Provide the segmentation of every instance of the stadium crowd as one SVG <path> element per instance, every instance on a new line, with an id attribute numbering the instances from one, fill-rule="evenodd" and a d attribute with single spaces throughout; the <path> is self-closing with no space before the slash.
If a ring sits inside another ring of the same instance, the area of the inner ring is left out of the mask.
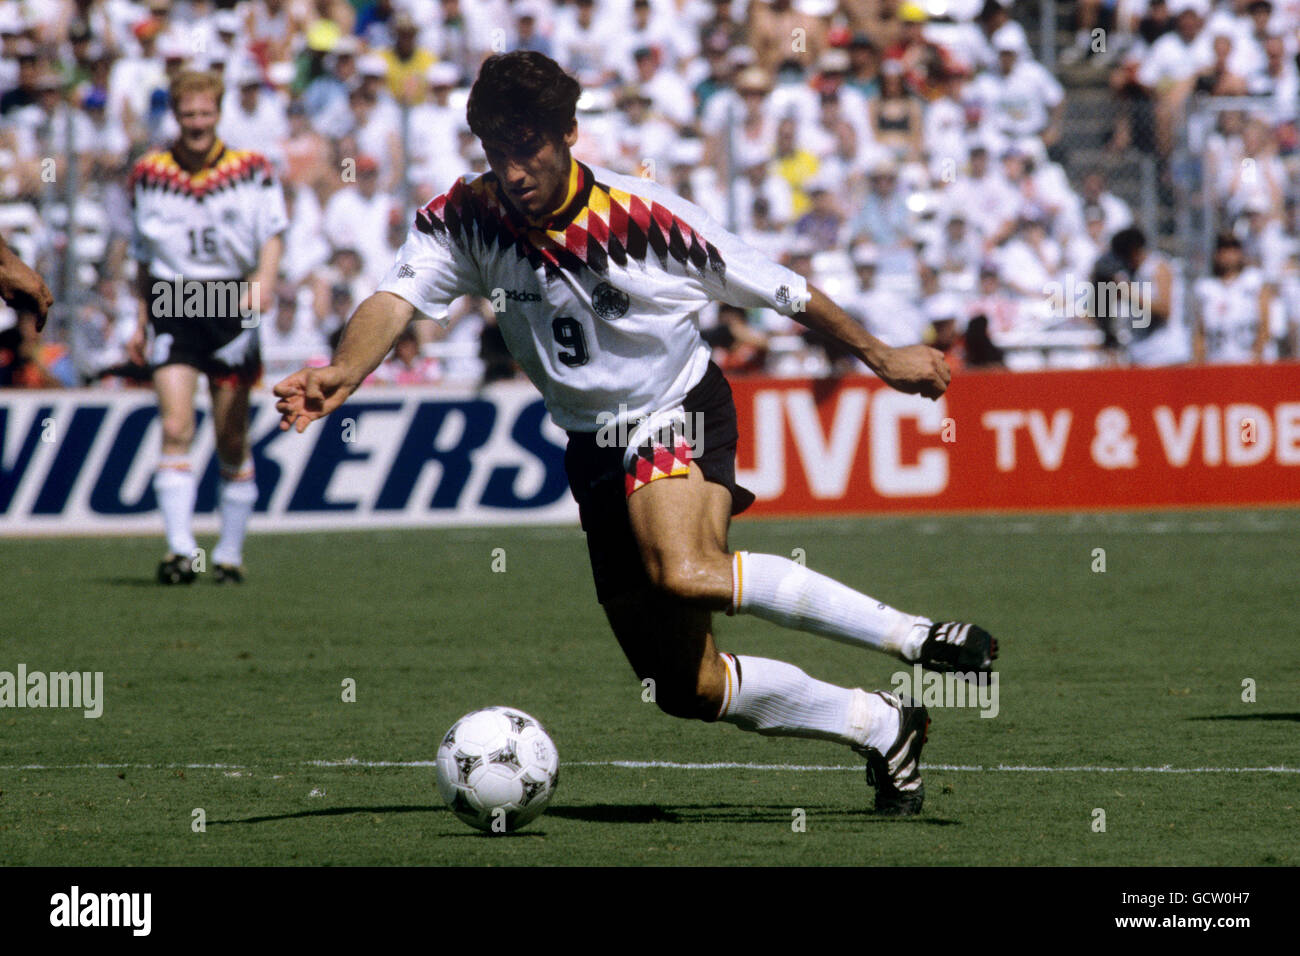
<path id="1" fill-rule="evenodd" d="M 1198 93 L 1255 96 L 1259 108 L 1221 114 L 1203 155 L 1222 223 L 1211 275 L 1188 276 L 1134 225 L 1134 213 L 1097 168 L 1071 183 L 1060 164 L 1066 90 L 1034 57 L 1024 28 L 1003 0 L 363 0 L 0 0 L 0 235 L 63 294 L 63 313 L 41 337 L 9 310 L 0 323 L 0 384 L 43 386 L 144 382 L 145 370 L 128 366 L 123 349 L 136 321 L 127 172 L 144 151 L 166 147 L 178 131 L 168 103 L 168 79 L 184 67 L 220 71 L 226 84 L 219 135 L 229 147 L 262 151 L 280 174 L 291 216 L 274 309 L 259 325 L 267 380 L 329 355 L 331 338 L 388 267 L 418 205 L 487 163 L 465 121 L 464 104 L 479 63 L 492 52 L 528 48 L 551 55 L 583 82 L 576 155 L 587 163 L 654 178 L 820 286 L 880 338 L 896 346 L 925 340 L 947 351 L 952 365 L 1026 367 L 1268 360 L 1296 355 L 1300 289 L 1295 222 L 1300 1 L 1087 0 L 1079 5 L 1079 40 L 1062 59 L 1110 69 L 1117 110 L 1111 146 L 1168 155 L 1181 105 Z M 447 326 L 417 322 L 375 377 L 388 382 L 481 381 L 514 375 L 487 300 L 461 300 Z M 707 336 L 725 370 L 817 375 L 846 369 L 850 362 L 787 318 L 722 306 L 704 317 Z M 1142 291 L 1107 312 L 1094 281 Z M 1155 318 L 1151 323 L 1116 321 L 1113 311 Z M 1097 24 L 1111 31 L 1099 51 Z"/>

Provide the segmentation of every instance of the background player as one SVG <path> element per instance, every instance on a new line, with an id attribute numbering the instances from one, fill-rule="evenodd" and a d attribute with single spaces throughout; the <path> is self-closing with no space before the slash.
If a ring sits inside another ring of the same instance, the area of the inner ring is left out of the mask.
<path id="1" fill-rule="evenodd" d="M 417 310 L 436 318 L 461 294 L 491 295 L 496 288 L 521 305 L 499 314 L 500 329 L 516 359 L 541 391 L 554 421 L 570 433 L 565 465 L 587 537 L 599 600 L 637 677 L 653 679 L 659 708 L 677 717 L 727 721 L 758 733 L 835 740 L 865 755 L 879 813 L 919 812 L 924 797 L 918 762 L 929 717 L 891 694 L 836 687 L 784 662 L 717 652 L 712 633 L 712 612 L 746 613 L 941 669 L 988 671 L 997 646 L 979 627 L 905 614 L 780 556 L 728 552 L 729 518 L 754 500 L 735 480 L 736 425 L 731 391 L 698 334 L 698 311 L 711 300 L 777 310 L 840 342 L 895 389 L 937 398 L 950 381 L 941 353 L 924 346 L 887 348 L 796 274 L 769 261 L 711 221 L 703 211 L 652 182 L 586 166 L 571 158 L 579 84 L 541 53 L 519 52 L 490 57 L 484 62 L 469 99 L 468 124 L 483 143 L 491 173 L 462 179 L 421 211 L 388 276 L 350 319 L 330 367 L 297 371 L 275 387 L 284 428 L 305 426 L 337 409 L 384 357 Z M 608 440 L 611 415 L 632 431 L 625 443 Z"/>
<path id="2" fill-rule="evenodd" d="M 196 486 L 188 456 L 195 431 L 194 393 L 200 371 L 208 377 L 221 478 L 221 534 L 211 558 L 216 582 L 242 582 L 242 544 L 258 496 L 248 445 L 249 389 L 262 373 L 256 319 L 270 305 L 283 246 L 281 234 L 288 226 L 282 190 L 265 158 L 254 152 L 228 149 L 216 135 L 224 84 L 215 73 L 180 72 L 169 87 L 172 109 L 181 131 L 171 149 L 145 155 L 130 175 L 133 210 L 132 252 L 137 262 L 138 327 L 127 349 L 135 362 L 151 365 L 162 425 L 162 453 L 153 482 L 166 528 L 168 553 L 157 570 L 160 583 L 191 583 L 196 576 L 191 559 L 197 546 L 191 528 Z M 201 281 L 203 309 L 194 308 L 192 295 Z"/>

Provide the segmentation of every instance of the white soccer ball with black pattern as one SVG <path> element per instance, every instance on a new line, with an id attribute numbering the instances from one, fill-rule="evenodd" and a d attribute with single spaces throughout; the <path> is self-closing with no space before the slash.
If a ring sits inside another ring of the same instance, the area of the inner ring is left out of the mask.
<path id="1" fill-rule="evenodd" d="M 458 720 L 444 736 L 435 761 L 437 790 L 456 816 L 471 826 L 487 832 L 514 832 L 541 814 L 553 796 L 558 780 L 558 751 L 539 721 L 517 708 L 494 706 L 467 714 Z"/>

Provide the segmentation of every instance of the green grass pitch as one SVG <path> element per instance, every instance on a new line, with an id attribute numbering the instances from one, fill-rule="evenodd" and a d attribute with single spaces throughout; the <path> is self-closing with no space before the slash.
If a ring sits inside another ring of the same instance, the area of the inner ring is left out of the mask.
<path id="1" fill-rule="evenodd" d="M 729 726 L 674 721 L 646 703 L 597 606 L 580 531 L 555 527 L 253 536 L 246 551 L 251 580 L 242 587 L 159 588 L 151 582 L 161 540 L 130 538 L 5 541 L 0 554 L 6 597 L 0 625 L 0 670 L 103 670 L 106 700 L 99 720 L 68 710 L 0 709 L 0 865 L 579 864 L 1300 865 L 1300 677 L 1295 606 L 1300 570 L 1300 511 L 1253 511 L 737 522 L 732 546 L 789 555 L 803 548 L 807 564 L 906 610 L 981 622 L 1001 639 L 1000 713 L 988 720 L 973 709 L 937 709 L 925 755 L 927 805 L 918 819 L 877 820 L 856 757 L 829 743 L 756 737 Z M 543 720 L 562 754 L 560 786 L 548 813 L 518 834 L 495 838 L 470 831 L 440 804 L 429 765 L 441 735 L 461 713 L 497 702 L 520 707 Z M 889 688 L 895 660 L 746 618 L 716 618 L 721 648 L 788 660 L 833 683 Z M 752 764 L 744 768 L 620 767 L 613 761 Z M 356 680 L 356 703 L 342 702 L 343 679 Z M 206 832 L 191 829 L 195 808 L 204 809 Z M 496 548 L 505 549 L 505 573 L 492 571 Z M 1256 701 L 1242 701 L 1245 680 L 1254 681 Z M 1105 573 L 1093 571 L 1098 547 L 1105 551 Z"/>

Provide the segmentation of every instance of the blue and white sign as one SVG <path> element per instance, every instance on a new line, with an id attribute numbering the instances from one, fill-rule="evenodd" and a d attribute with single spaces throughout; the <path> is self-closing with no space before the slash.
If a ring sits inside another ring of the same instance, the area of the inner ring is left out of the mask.
<path id="1" fill-rule="evenodd" d="M 313 423 L 304 434 L 279 431 L 273 396 L 267 389 L 253 393 L 250 438 L 260 494 L 251 531 L 569 522 L 578 520 L 562 466 L 566 435 L 551 422 L 536 391 L 526 384 L 504 383 L 476 392 L 435 387 L 364 387 L 326 421 Z M 0 392 L 0 535 L 69 534 L 117 532 L 162 533 L 151 481 L 160 449 L 159 420 L 152 392 L 57 391 Z M 202 406 L 191 460 L 199 480 L 195 524 L 199 532 L 215 531 L 218 469 L 210 426 Z"/>

